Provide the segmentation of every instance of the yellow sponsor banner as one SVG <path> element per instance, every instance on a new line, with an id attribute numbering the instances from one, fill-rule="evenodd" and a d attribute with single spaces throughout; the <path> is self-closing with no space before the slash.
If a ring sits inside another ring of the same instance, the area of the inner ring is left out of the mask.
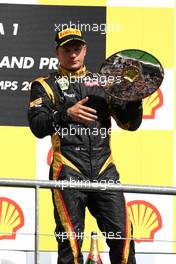
<path id="1" fill-rule="evenodd" d="M 106 2 L 108 1 L 104 0 L 91 0 L 87 1 L 77 0 L 59 0 L 61 1 L 55 0 L 38 0 L 39 5 L 40 4 L 55 5 L 62 5 L 67 6 L 65 5 L 72 6 L 106 6 Z"/>
<path id="2" fill-rule="evenodd" d="M 174 141 L 174 131 L 156 130 L 140 130 L 133 132 L 118 130 L 113 129 L 111 142 L 113 158 L 117 168 L 120 174 L 121 182 L 127 184 L 141 184 L 152 185 L 173 186 L 173 173 L 174 151 L 173 141 Z"/>
<path id="3" fill-rule="evenodd" d="M 32 134 L 29 128 L 25 127 L 12 127 L 2 126 L 0 130 L 1 146 L 0 150 L 1 164 L 1 178 L 10 178 L 31 179 L 35 179 L 36 173 L 36 143 L 35 145 L 36 139 Z"/>
<path id="4" fill-rule="evenodd" d="M 174 87 L 174 92 L 175 90 L 174 95 L 175 95 L 174 98 L 174 106 L 175 104 L 174 111 L 176 108 L 176 71 L 175 69 L 174 76 L 174 81 L 175 79 L 174 84 L 175 84 Z M 174 127 L 176 131 L 176 111 L 173 112 L 175 113 L 174 120 Z M 176 58 L 175 59 L 175 68 L 176 66 Z M 176 54 L 174 55 L 176 56 Z"/>
<path id="5" fill-rule="evenodd" d="M 135 7 L 107 7 L 107 30 L 106 41 L 107 51 L 106 55 L 107 57 L 116 52 L 121 50 L 128 49 L 141 49 L 147 51 L 151 53 L 161 61 L 162 65 L 166 68 L 173 68 L 174 64 L 174 8 L 157 8 Z"/>

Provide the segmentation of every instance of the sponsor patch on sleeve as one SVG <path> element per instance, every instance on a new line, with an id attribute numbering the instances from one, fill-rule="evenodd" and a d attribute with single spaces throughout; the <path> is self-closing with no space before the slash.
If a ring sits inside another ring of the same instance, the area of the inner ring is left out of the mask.
<path id="1" fill-rule="evenodd" d="M 30 102 L 30 108 L 35 107 L 37 107 L 41 105 L 42 103 L 42 98 L 41 97 L 34 100 L 35 101 Z"/>

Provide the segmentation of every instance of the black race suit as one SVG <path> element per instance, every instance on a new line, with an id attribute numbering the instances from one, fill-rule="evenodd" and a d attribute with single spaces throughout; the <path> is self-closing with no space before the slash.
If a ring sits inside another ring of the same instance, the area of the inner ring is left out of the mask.
<path id="1" fill-rule="evenodd" d="M 67 90 L 61 89 L 57 83 L 56 78 L 60 78 L 57 72 L 46 78 L 40 78 L 34 81 L 31 88 L 30 106 L 28 115 L 29 119 L 30 127 L 36 137 L 41 138 L 51 134 L 54 153 L 50 171 L 50 179 L 57 180 L 80 181 L 101 181 L 119 182 L 119 176 L 112 159 L 109 143 L 109 135 L 108 130 L 111 126 L 111 116 L 113 116 L 120 127 L 129 130 L 136 130 L 140 125 L 142 118 L 142 112 L 141 101 L 136 102 L 122 103 L 116 100 L 110 101 L 109 97 L 105 94 L 104 90 L 97 86 L 95 82 L 89 80 L 84 84 L 82 80 L 75 83 L 71 81 Z M 90 192 L 70 190 L 61 190 L 55 189 L 52 191 L 54 207 L 54 213 L 56 224 L 56 236 L 58 243 L 58 264 L 83 264 L 83 258 L 81 250 L 83 237 L 85 213 L 85 207 L 87 206 L 92 215 L 96 218 L 99 228 L 106 236 L 106 241 L 110 249 L 110 259 L 112 264 L 135 264 L 134 247 L 133 241 L 127 240 L 111 239 L 109 238 L 131 237 L 131 225 L 126 212 L 126 206 L 123 193 L 117 192 Z M 85 125 L 71 120 L 66 113 L 67 108 L 87 96 L 89 97 L 87 105 L 97 110 L 98 119 L 93 124 Z M 80 77 L 86 73 L 83 70 Z M 93 78 L 89 72 L 88 77 Z"/>

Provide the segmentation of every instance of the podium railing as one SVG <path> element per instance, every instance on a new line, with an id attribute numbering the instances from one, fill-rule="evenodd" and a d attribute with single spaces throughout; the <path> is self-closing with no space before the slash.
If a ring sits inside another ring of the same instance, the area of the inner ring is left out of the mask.
<path id="1" fill-rule="evenodd" d="M 35 243 L 34 254 L 35 264 L 39 264 L 39 188 L 52 189 L 73 189 L 83 191 L 96 191 L 94 192 L 100 191 L 104 192 L 109 191 L 114 191 L 128 193 L 142 193 L 149 194 L 172 195 L 176 195 L 176 187 L 164 186 L 157 186 L 141 185 L 121 184 L 117 184 L 105 182 L 101 182 L 79 181 L 50 181 L 34 180 L 10 179 L 4 178 L 0 178 L 0 187 L 4 186 L 5 187 L 12 187 L 35 188 L 35 234 L 34 232 L 35 239 Z"/>

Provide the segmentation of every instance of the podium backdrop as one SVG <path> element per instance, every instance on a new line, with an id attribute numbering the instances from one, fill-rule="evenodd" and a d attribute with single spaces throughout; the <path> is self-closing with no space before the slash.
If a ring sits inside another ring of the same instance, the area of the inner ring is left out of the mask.
<path id="1" fill-rule="evenodd" d="M 48 180 L 48 172 L 52 154 L 50 138 L 36 139 L 29 130 L 27 119 L 27 110 L 29 98 L 30 82 L 38 76 L 46 76 L 52 71 L 57 69 L 57 61 L 55 57 L 54 40 L 56 30 L 64 24 L 80 27 L 88 43 L 87 67 L 92 71 L 97 71 L 105 58 L 118 51 L 131 48 L 144 50 L 152 54 L 159 59 L 164 67 L 165 75 L 162 85 L 158 91 L 143 101 L 144 110 L 143 123 L 138 131 L 130 132 L 118 129 L 112 119 L 113 130 L 111 143 L 114 161 L 121 176 L 121 183 L 172 186 L 176 184 L 176 115 L 175 78 L 176 52 L 174 44 L 176 36 L 176 4 L 174 0 L 139 0 L 75 1 L 41 1 L 16 1 L 1 1 L 0 8 L 0 129 L 1 146 L 0 151 L 1 164 L 0 177 L 5 178 L 34 179 Z M 127 199 L 129 212 L 133 222 L 135 236 L 151 239 L 148 243 L 140 240 L 136 242 L 136 252 L 171 253 L 176 252 L 176 248 L 172 242 L 155 242 L 151 240 L 176 240 L 176 199 L 172 196 L 147 195 L 139 194 L 127 194 Z M 34 248 L 34 237 L 30 234 L 34 233 L 34 212 L 35 206 L 34 191 L 30 189 L 8 188 L 0 188 L 0 231 L 8 230 L 8 236 L 0 235 L 0 249 L 19 249 L 30 250 Z M 55 227 L 53 216 L 53 209 L 50 190 L 40 190 L 40 250 L 53 251 L 58 249 L 53 235 Z M 95 221 L 87 211 L 85 232 L 98 231 Z M 104 251 L 108 250 L 103 239 L 99 239 L 100 250 Z M 83 247 L 85 251 L 89 250 L 90 239 L 85 239 Z M 7 223 L 14 217 L 14 211 L 18 220 L 14 220 L 11 226 Z M 151 257 L 149 263 L 159 263 L 159 256 L 156 262 Z M 9 233 L 18 229 L 16 237 Z M 27 239 L 23 233 L 28 233 Z"/>

